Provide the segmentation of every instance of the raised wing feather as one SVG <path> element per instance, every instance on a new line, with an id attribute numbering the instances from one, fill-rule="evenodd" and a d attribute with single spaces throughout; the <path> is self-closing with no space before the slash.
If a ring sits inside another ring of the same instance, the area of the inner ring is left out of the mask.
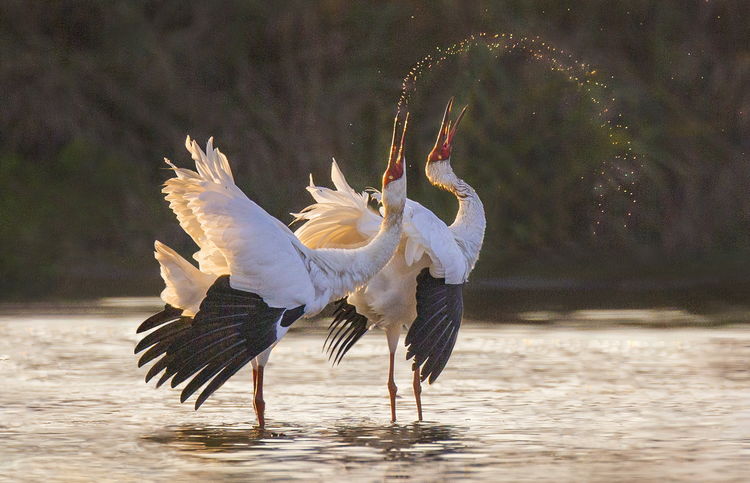
<path id="1" fill-rule="evenodd" d="M 185 196 L 194 184 L 201 182 L 201 175 L 194 171 L 183 168 L 178 168 L 165 157 L 165 162 L 171 167 L 176 176 L 166 181 L 162 191 L 183 230 L 189 235 L 200 249 L 193 254 L 193 258 L 199 263 L 199 267 L 202 272 L 217 276 L 230 273 L 226 259 L 222 253 L 206 236 L 194 213 L 188 204 L 188 200 Z M 192 141 L 188 138 L 186 142 L 186 146 L 194 158 L 200 158 L 202 152 L 199 148 L 195 151 Z M 213 152 L 211 146 L 212 140 L 210 140 L 206 151 Z M 231 180 L 231 171 L 228 172 Z M 226 168 L 230 169 L 227 163 Z"/>
<path id="2" fill-rule="evenodd" d="M 404 216 L 404 230 L 405 256 L 407 264 L 411 265 L 420 260 L 425 253 L 431 258 L 430 272 L 434 278 L 444 278 L 448 284 L 456 284 L 465 282 L 468 276 L 469 268 L 452 233 L 444 222 L 431 211 L 413 200 L 407 200 Z"/>
<path id="3" fill-rule="evenodd" d="M 349 185 L 334 159 L 331 169 L 331 178 L 337 190 L 313 185 L 312 179 L 307 189 L 317 202 L 294 215 L 297 221 L 304 220 L 304 224 L 295 231 L 295 235 L 309 248 L 326 248 L 345 247 L 350 248 L 366 244 L 378 231 L 382 216 L 368 206 L 368 196 L 380 200 L 379 194 L 357 193 Z M 402 242 L 405 246 L 405 257 L 408 265 L 416 264 L 426 253 L 431 260 L 430 272 L 435 278 L 445 278 L 447 283 L 464 283 L 470 270 L 450 230 L 445 223 L 429 210 L 417 202 L 407 199 L 404 213 Z"/>
<path id="4" fill-rule="evenodd" d="M 289 229 L 251 200 L 235 185 L 225 156 L 208 144 L 207 149 L 211 154 L 204 154 L 196 143 L 190 140 L 189 148 L 196 162 L 198 176 L 185 179 L 183 197 L 206 238 L 225 258 L 231 278 L 231 284 L 233 288 L 258 294 L 269 306 L 291 308 L 309 303 L 315 295 L 308 269 L 303 259 L 305 250 Z"/>
<path id="5" fill-rule="evenodd" d="M 315 186 L 311 177 L 308 191 L 316 202 L 295 215 L 295 221 L 307 221 L 294 232 L 297 237 L 308 248 L 353 248 L 364 245 L 378 233 L 382 217 L 368 206 L 369 196 L 366 192 L 357 193 L 350 187 L 334 159 L 331 168 L 331 178 L 337 190 Z"/>

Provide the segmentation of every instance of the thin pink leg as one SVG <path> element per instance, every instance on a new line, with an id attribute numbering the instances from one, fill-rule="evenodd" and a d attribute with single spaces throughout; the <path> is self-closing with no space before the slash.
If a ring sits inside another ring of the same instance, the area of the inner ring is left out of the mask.
<path id="1" fill-rule="evenodd" d="M 254 401 L 254 408 L 256 412 L 259 426 L 261 429 L 265 427 L 265 421 L 264 417 L 265 403 L 263 397 L 263 382 L 264 366 L 258 366 L 257 373 L 254 378 L 255 382 Z"/>
<path id="2" fill-rule="evenodd" d="M 396 422 L 396 397 L 398 388 L 395 383 L 394 376 L 394 365 L 395 353 L 390 351 L 390 361 L 388 383 L 388 387 L 390 396 L 391 414 L 391 422 Z"/>
<path id="3" fill-rule="evenodd" d="M 413 387 L 416 403 L 418 415 L 418 420 L 421 421 L 423 420 L 421 399 L 421 395 L 422 389 L 421 390 L 420 372 L 420 368 L 421 367 L 417 366 L 413 373 L 414 377 L 413 382 Z"/>

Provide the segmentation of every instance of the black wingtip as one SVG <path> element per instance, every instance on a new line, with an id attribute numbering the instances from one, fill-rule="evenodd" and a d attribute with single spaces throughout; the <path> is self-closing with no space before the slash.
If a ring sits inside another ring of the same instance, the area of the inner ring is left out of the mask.
<path id="1" fill-rule="evenodd" d="M 178 316 L 170 322 L 159 327 L 154 330 L 140 340 L 134 349 L 134 353 L 138 353 L 154 345 L 154 351 L 150 349 L 144 354 L 139 362 L 139 367 L 145 363 L 148 362 L 164 352 L 169 344 L 180 336 L 192 323 L 192 319 Z"/>
<path id="2" fill-rule="evenodd" d="M 215 377 L 211 381 L 204 389 L 197 399 L 195 405 L 195 411 L 218 389 L 231 377 L 235 374 L 253 358 L 246 356 L 244 357 L 237 357 L 227 364 L 221 372 Z"/>
<path id="3" fill-rule="evenodd" d="M 140 324 L 135 333 L 142 333 L 177 318 L 183 313 L 182 309 L 178 309 L 168 304 L 165 304 L 164 310 L 153 315 Z"/>
<path id="4" fill-rule="evenodd" d="M 417 317 L 409 330 L 405 339 L 407 349 L 406 360 L 414 358 L 413 370 L 421 368 L 420 378 L 424 383 L 427 379 L 431 385 L 444 369 L 455 345 L 462 318 L 463 311 L 462 284 L 446 284 L 445 280 L 432 277 L 429 273 L 429 269 L 425 268 L 417 277 Z"/>
<path id="5" fill-rule="evenodd" d="M 156 384 L 156 388 L 158 388 L 162 386 L 173 374 L 168 369 L 160 378 L 157 382 Z"/>
<path id="6" fill-rule="evenodd" d="M 180 393 L 180 403 L 184 402 L 205 385 L 195 404 L 196 410 L 238 370 L 276 342 L 277 326 L 287 327 L 304 314 L 304 306 L 288 309 L 270 307 L 256 294 L 231 288 L 228 276 L 220 276 L 211 286 L 201 304 L 200 309 L 183 333 L 172 329 L 175 323 L 159 328 L 147 335 L 139 345 L 141 350 L 156 342 L 147 354 L 162 357 L 149 372 L 148 377 L 154 377 L 164 370 L 157 382 L 157 387 L 169 382 L 173 388 L 184 382 L 190 380 Z M 175 338 L 168 346 L 159 345 L 160 337 L 170 335 Z M 152 328 L 161 323 L 155 322 L 146 325 Z"/>
<path id="7" fill-rule="evenodd" d="M 341 299 L 336 302 L 336 307 L 333 314 L 334 318 L 329 327 L 328 335 L 323 346 L 323 350 L 328 353 L 328 360 L 335 366 L 339 364 L 345 355 L 354 345 L 368 330 L 368 319 L 364 316 L 358 313 L 353 305 L 349 304 L 346 299 Z"/>

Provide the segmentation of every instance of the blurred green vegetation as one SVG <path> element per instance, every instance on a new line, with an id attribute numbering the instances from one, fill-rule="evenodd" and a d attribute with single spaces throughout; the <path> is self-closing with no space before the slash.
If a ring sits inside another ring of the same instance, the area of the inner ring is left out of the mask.
<path id="1" fill-rule="evenodd" d="M 408 144 L 410 194 L 450 221 L 456 210 L 455 200 L 429 186 L 421 172 L 448 97 L 471 106 L 459 135 L 453 161 L 457 172 L 477 189 L 488 211 L 488 237 L 474 279 L 521 275 L 601 277 L 668 274 L 734 277 L 746 273 L 750 256 L 750 2 L 743 1 L 458 1 L 284 1 L 152 1 L 108 2 L 89 0 L 38 2 L 7 0 L 0 3 L 0 244 L 0 291 L 1 297 L 152 294 L 161 286 L 150 246 L 156 237 L 187 255 L 192 250 L 158 191 L 166 176 L 161 159 L 164 155 L 182 165 L 191 164 L 182 144 L 187 133 L 203 142 L 212 135 L 231 161 L 239 186 L 281 220 L 310 202 L 304 189 L 309 171 L 326 183 L 331 155 L 337 157 L 354 187 L 376 185 L 383 169 L 392 118 L 404 74 L 421 57 L 479 31 L 539 36 L 590 64 L 610 89 L 598 94 L 612 98 L 643 165 L 637 167 L 636 206 L 626 220 L 630 200 L 611 188 L 605 199 L 607 215 L 598 215 L 596 186 L 601 163 L 616 154 L 594 104 L 564 76 L 516 52 L 497 57 L 480 48 L 453 58 L 422 78 L 410 104 L 413 122 Z"/>

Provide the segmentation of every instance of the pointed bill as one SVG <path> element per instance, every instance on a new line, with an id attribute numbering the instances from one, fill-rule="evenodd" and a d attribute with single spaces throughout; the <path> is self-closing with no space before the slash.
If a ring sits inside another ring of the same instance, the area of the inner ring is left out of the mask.
<path id="1" fill-rule="evenodd" d="M 401 178 L 404 172 L 404 148 L 406 132 L 408 125 L 409 114 L 407 111 L 402 120 L 400 113 L 394 119 L 392 139 L 389 155 L 388 167 L 384 175 L 383 184 L 384 188 L 390 182 Z"/>
<path id="2" fill-rule="evenodd" d="M 434 147 L 429 154 L 427 160 L 429 162 L 446 160 L 449 159 L 452 151 L 454 137 L 456 133 L 458 126 L 462 119 L 468 107 L 468 105 L 463 108 L 454 123 L 449 119 L 454 101 L 452 96 L 445 109 Z"/>
<path id="3" fill-rule="evenodd" d="M 453 139 L 456 133 L 458 127 L 469 105 L 465 105 L 461 111 L 459 115 L 453 124 L 447 136 L 446 143 L 452 146 Z"/>

